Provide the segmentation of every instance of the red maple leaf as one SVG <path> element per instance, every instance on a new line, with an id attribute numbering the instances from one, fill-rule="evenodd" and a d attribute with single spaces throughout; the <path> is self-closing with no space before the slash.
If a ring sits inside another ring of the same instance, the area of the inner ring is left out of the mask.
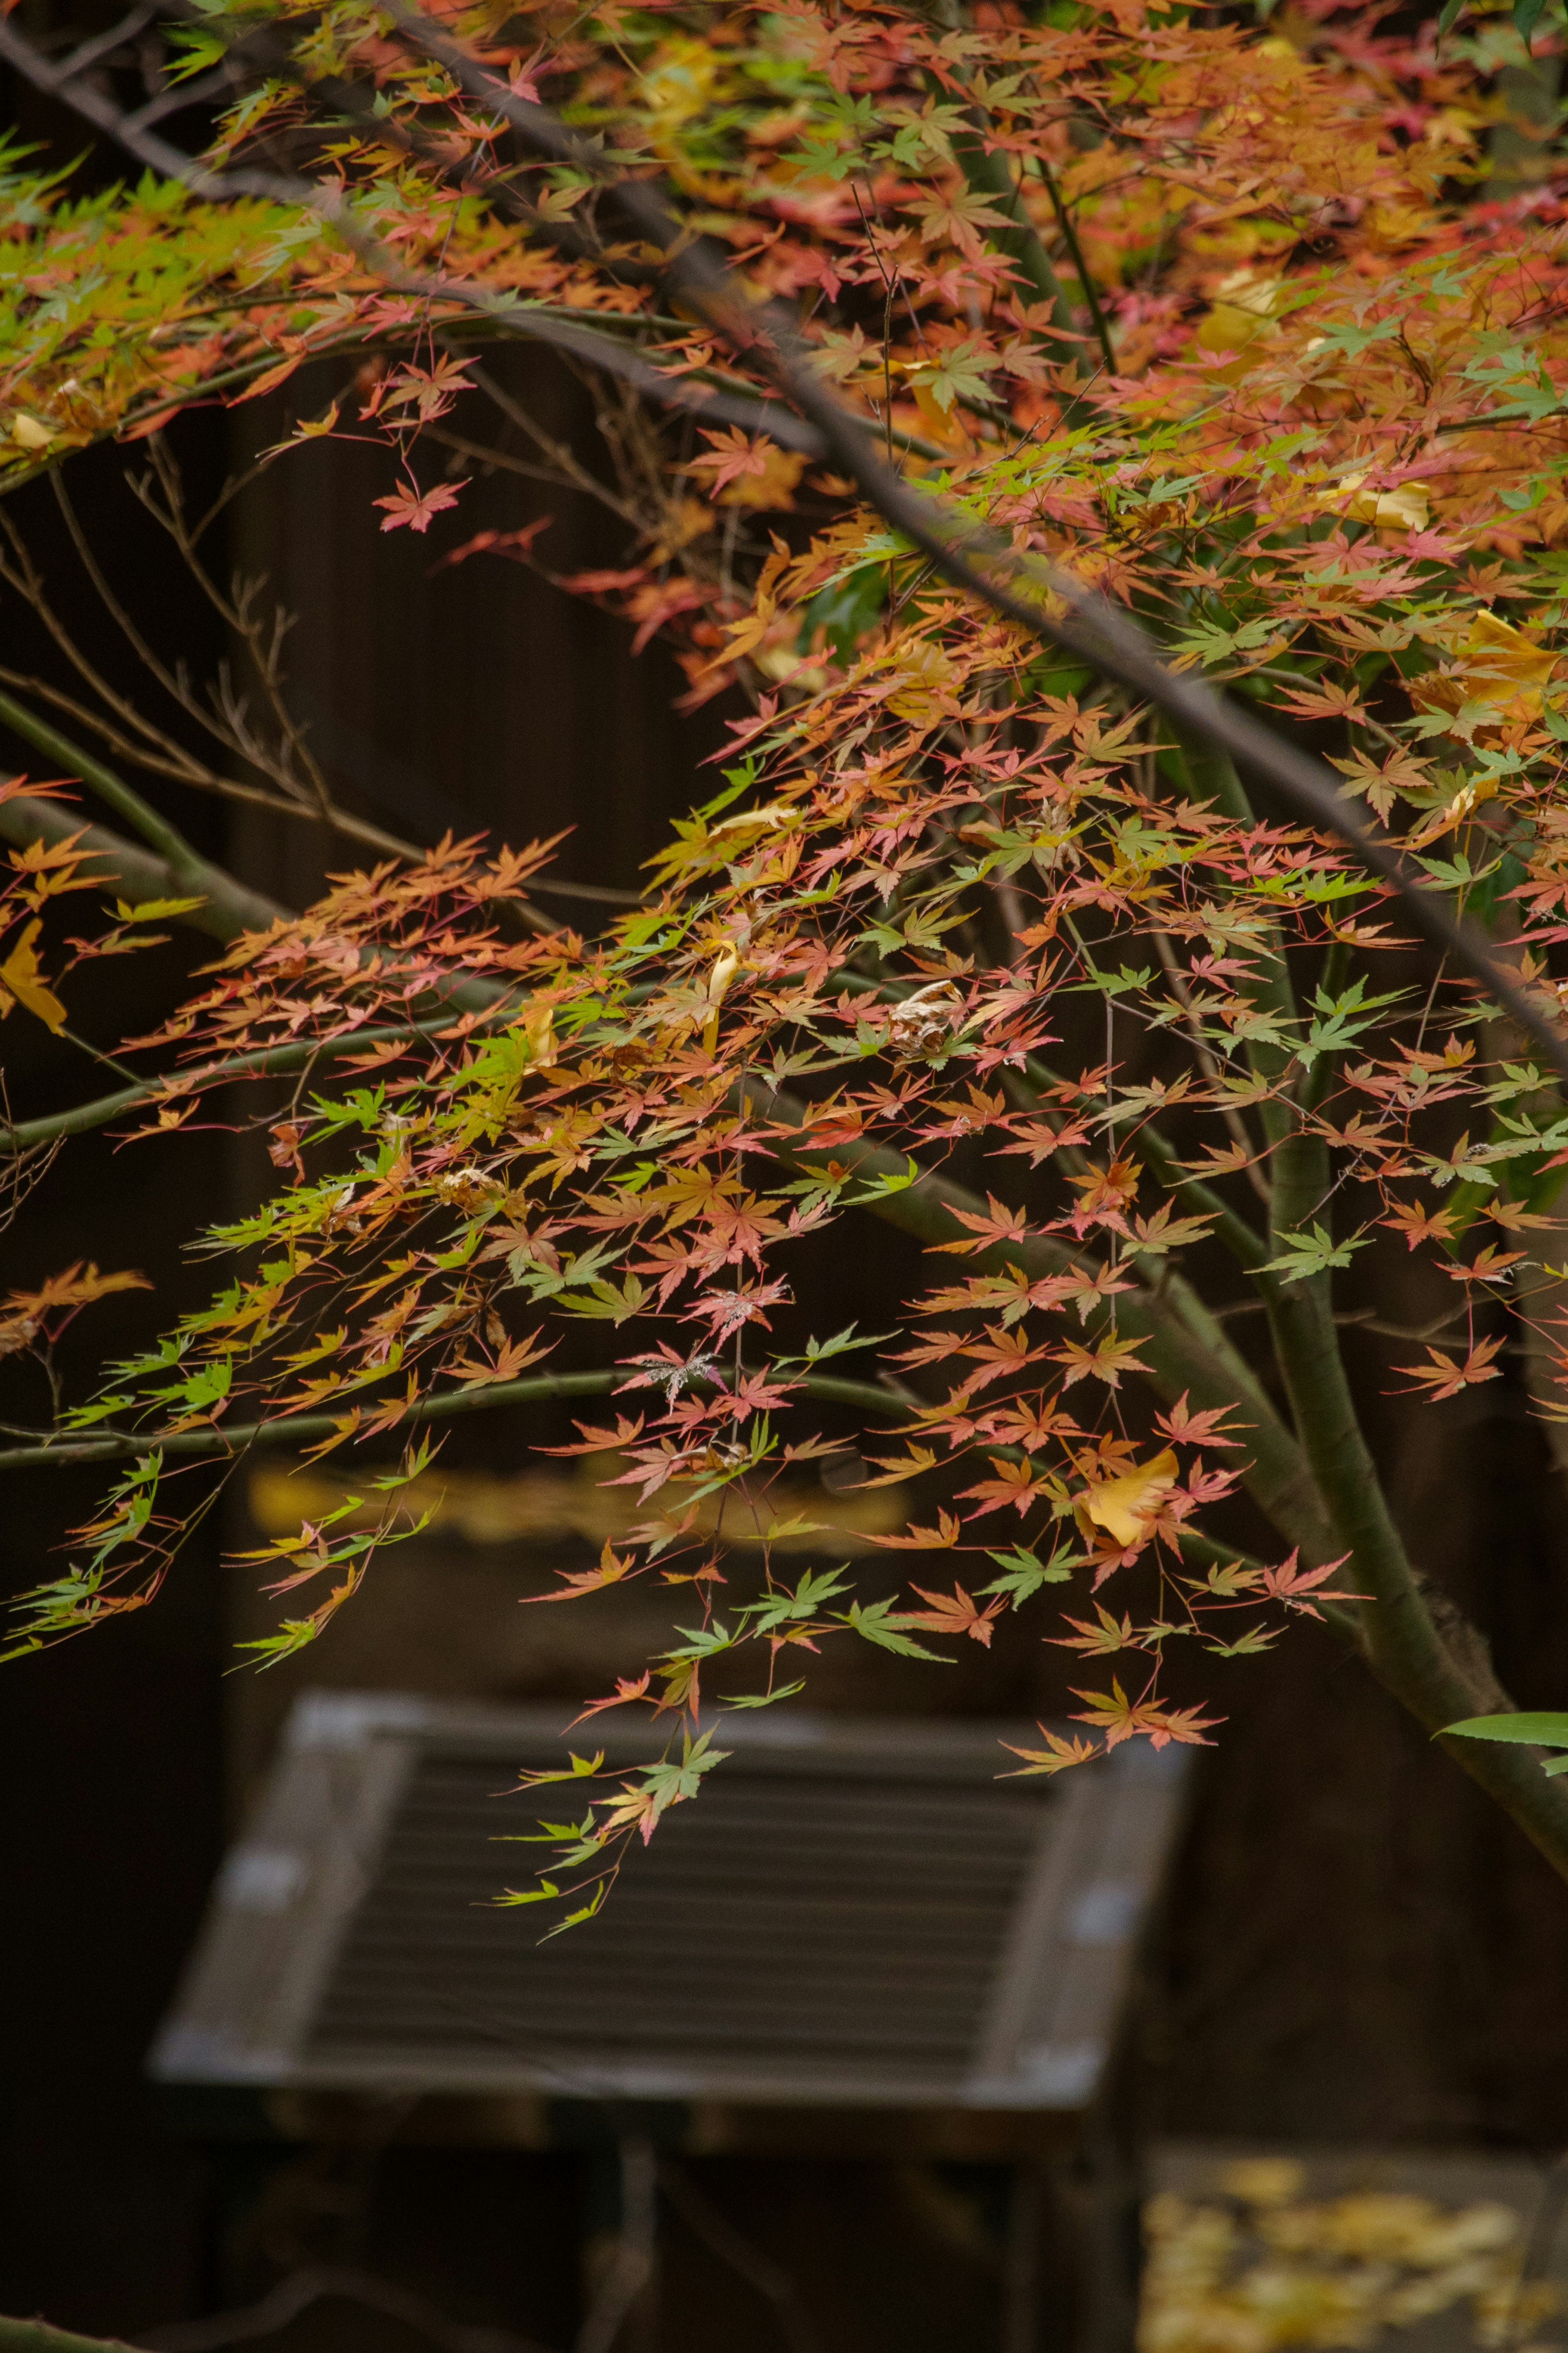
<path id="1" fill-rule="evenodd" d="M 1396 1207 L 1389 1216 L 1378 1222 L 1404 1233 L 1409 1250 L 1414 1250 L 1418 1242 L 1429 1240 L 1447 1240 L 1453 1232 L 1453 1212 L 1442 1207 L 1429 1212 L 1420 1202 Z"/>
<path id="2" fill-rule="evenodd" d="M 490 552 L 525 562 L 534 539 L 552 524 L 553 517 L 545 514 L 516 531 L 501 532 L 492 529 L 482 530 L 438 560 L 432 569 L 432 574 L 460 563 L 478 553 Z M 383 524 L 383 529 L 395 528 L 395 523 Z"/>
<path id="3" fill-rule="evenodd" d="M 717 431 L 704 427 L 704 438 L 711 446 L 710 450 L 691 459 L 685 470 L 713 470 L 711 491 L 714 495 L 739 478 L 749 475 L 761 476 L 766 473 L 767 457 L 761 441 L 754 442 L 737 426 Z"/>
<path id="4" fill-rule="evenodd" d="M 421 534 L 426 532 L 433 515 L 456 505 L 458 492 L 469 478 L 456 482 L 440 484 L 423 493 L 413 484 L 401 485 L 389 495 L 374 501 L 374 505 L 388 511 L 380 529 L 384 533 L 405 526 Z"/>
<path id="5" fill-rule="evenodd" d="M 1245 1442 L 1224 1433 L 1220 1426 L 1232 1409 L 1227 1406 L 1190 1412 L 1187 1404 L 1188 1392 L 1184 1391 L 1168 1411 L 1155 1417 L 1156 1427 L 1172 1440 L 1196 1446 L 1209 1445 L 1235 1448 Z"/>
<path id="6" fill-rule="evenodd" d="M 1282 1599 L 1290 1609 L 1318 1619 L 1321 1615 L 1312 1599 L 1301 1598 L 1311 1592 L 1317 1599 L 1357 1600 L 1371 1598 L 1324 1588 L 1324 1581 L 1342 1567 L 1348 1555 L 1316 1569 L 1302 1570 L 1298 1567 L 1299 1552 L 1295 1549 L 1278 1568 L 1263 1567 L 1258 1582 L 1260 1590 L 1271 1598 Z"/>

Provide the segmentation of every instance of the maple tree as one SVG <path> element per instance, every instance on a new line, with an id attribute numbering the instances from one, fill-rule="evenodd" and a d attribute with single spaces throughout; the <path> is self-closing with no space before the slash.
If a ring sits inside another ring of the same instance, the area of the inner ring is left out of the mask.
<path id="1" fill-rule="evenodd" d="M 0 666 L 0 717 L 127 828 L 89 827 L 68 789 L 8 785 L 0 1008 L 67 1036 L 76 975 L 186 923 L 222 950 L 114 1092 L 3 1131 L 20 1175 L 88 1129 L 167 1137 L 239 1081 L 297 1077 L 294 1111 L 268 1120 L 278 1191 L 205 1239 L 233 1268 L 209 1304 L 0 1460 L 122 1463 L 64 1573 L 22 1598 L 14 1648 L 34 1649 L 149 1601 L 180 1538 L 259 1431 L 328 1452 L 407 1439 L 334 1513 L 251 1556 L 277 1594 L 310 1589 L 262 1661 L 313 1640 L 399 1535 L 445 1416 L 530 1398 L 600 1397 L 576 1443 L 646 1515 L 552 1600 L 647 1575 L 674 1588 L 671 1644 L 586 1708 L 642 1704 L 674 1729 L 663 1760 L 594 1799 L 546 1892 L 596 1905 L 624 1850 L 720 1759 L 723 1709 L 785 1697 L 828 1638 L 930 1658 L 1025 1609 L 1084 1663 L 1075 1726 L 1045 1726 L 1019 1769 L 1055 1773 L 1133 1736 L 1199 1743 L 1218 1721 L 1201 1662 L 1259 1651 L 1300 1616 L 1328 1624 L 1448 1748 L 1568 1876 L 1568 1798 L 1522 1744 L 1470 1739 L 1478 1715 L 1514 1723 L 1479 1640 L 1412 1565 L 1347 1373 L 1335 1274 L 1420 1250 L 1452 1303 L 1401 1345 L 1394 1377 L 1434 1401 L 1499 1377 L 1510 1345 L 1551 1440 L 1568 1426 L 1563 1229 L 1567 715 L 1556 695 L 1568 515 L 1568 175 L 1507 91 L 1554 69 L 1563 27 L 1534 0 L 1402 30 L 1388 11 L 1301 0 L 1262 21 L 1187 5 L 880 6 L 297 8 L 285 3 L 163 22 L 159 95 L 126 109 L 94 72 L 110 35 L 48 57 L 6 17 L 0 54 L 146 167 L 138 184 L 85 196 L 15 155 L 7 229 L 0 488 L 53 474 L 66 501 L 73 452 L 111 437 L 146 445 L 145 495 L 253 667 L 258 710 L 158 680 L 216 746 L 207 760 L 90 679 L 50 705 Z M 248 398 L 342 353 L 342 387 L 274 448 L 373 434 L 385 449 L 384 532 L 472 512 L 463 561 L 546 564 L 539 529 L 483 522 L 484 410 L 529 437 L 539 470 L 612 508 L 627 561 L 563 582 L 675 646 L 694 706 L 737 686 L 747 699 L 714 794 L 675 828 L 642 904 L 597 931 L 563 929 L 531 899 L 551 850 L 448 841 L 421 856 L 336 805 L 296 723 L 268 619 L 207 573 L 168 436 L 189 403 Z M 865 1483 L 919 1482 L 908 1594 L 868 1599 L 847 1567 L 786 1573 L 779 1480 L 844 1449 L 813 1414 L 858 1412 Z M 302 913 L 273 907 L 198 855 L 125 772 L 133 766 L 326 825 L 377 856 Z M 930 1262 L 895 1331 L 780 1346 L 794 1243 L 869 1217 L 916 1239 Z M 485 369 L 489 347 L 541 342 L 616 387 L 605 474 L 555 442 Z M 5 1346 L 32 1356 L 110 1280 L 79 1266 L 6 1305 Z M 601 1368 L 552 1371 L 558 1334 L 600 1324 Z M 729 1576 L 728 1513 L 763 1539 L 761 1582 Z M 166 136 L 185 93 L 220 112 L 200 153 Z M 44 612 L 47 594 L 14 533 L 0 575 Z M 82 895 L 109 892 L 114 919 L 78 935 Z"/>

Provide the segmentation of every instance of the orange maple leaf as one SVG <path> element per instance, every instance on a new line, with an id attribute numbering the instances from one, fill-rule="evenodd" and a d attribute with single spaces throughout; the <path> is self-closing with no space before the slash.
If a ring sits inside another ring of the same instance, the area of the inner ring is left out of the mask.
<path id="1" fill-rule="evenodd" d="M 567 1600 L 622 1580 L 629 1575 L 638 1574 L 630 1556 L 617 1555 L 606 1541 L 596 1567 L 580 1572 L 557 1572 L 558 1585 L 556 1589 L 520 1598 L 523 1605 Z M 620 1704 L 620 1700 L 595 1702 L 584 1714 L 590 1714 L 606 1705 Z M 637 1696 L 635 1692 L 626 1692 L 626 1697 Z M 642 1685 L 646 1688 L 648 1677 L 644 1676 Z"/>
<path id="2" fill-rule="evenodd" d="M 1039 1774 L 1051 1776 L 1074 1765 L 1089 1759 L 1100 1753 L 1093 1744 L 1076 1735 L 1065 1739 L 1042 1724 L 1036 1726 L 1047 1745 L 1045 1750 L 1024 1748 L 1005 1741 L 1001 1746 L 1027 1761 L 1022 1767 L 1001 1778 L 1021 1778 Z"/>
<path id="3" fill-rule="evenodd" d="M 1005 1596 L 999 1597 L 981 1609 L 973 1598 L 956 1583 L 951 1597 L 916 1587 L 912 1589 L 931 1607 L 925 1611 L 900 1613 L 900 1624 L 920 1625 L 937 1632 L 969 1636 L 988 1648 L 992 1640 L 992 1621 L 1005 1606 Z"/>
<path id="4" fill-rule="evenodd" d="M 1090 1702 L 1089 1711 L 1075 1712 L 1075 1720 L 1086 1722 L 1104 1736 L 1107 1747 L 1112 1747 L 1133 1736 L 1147 1736 L 1157 1750 L 1173 1742 L 1186 1745 L 1215 1745 L 1205 1738 L 1205 1732 L 1222 1719 L 1202 1717 L 1197 1708 L 1164 1709 L 1151 1700 L 1130 1701 L 1119 1682 L 1113 1680 L 1110 1695 L 1079 1690 L 1073 1694 Z"/>
<path id="5" fill-rule="evenodd" d="M 1428 1362 L 1423 1366 L 1401 1366 L 1394 1369 L 1412 1376 L 1416 1390 L 1426 1389 L 1434 1402 L 1453 1396 L 1465 1388 L 1502 1377 L 1501 1368 L 1491 1361 L 1502 1346 L 1505 1335 L 1476 1343 L 1461 1365 L 1454 1355 L 1428 1346 Z"/>

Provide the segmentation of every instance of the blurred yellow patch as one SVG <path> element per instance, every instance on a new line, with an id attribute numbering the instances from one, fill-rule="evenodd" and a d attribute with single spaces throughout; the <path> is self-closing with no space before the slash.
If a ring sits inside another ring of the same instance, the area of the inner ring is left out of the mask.
<path id="1" fill-rule="evenodd" d="M 661 127 L 673 128 L 701 112 L 710 101 L 723 62 L 721 55 L 709 44 L 688 37 L 676 37 L 659 43 L 642 82 L 642 96 L 648 109 L 660 121 Z"/>
<path id="2" fill-rule="evenodd" d="M 650 561 L 656 564 L 667 563 L 682 549 L 715 527 L 715 518 L 707 503 L 688 496 L 669 501 L 665 508 L 658 534 L 650 550 Z"/>
<path id="3" fill-rule="evenodd" d="M 1279 332 L 1276 313 L 1284 283 L 1279 276 L 1248 267 L 1233 271 L 1216 288 L 1213 305 L 1199 327 L 1196 339 L 1200 348 L 1215 353 L 1248 353 L 1252 346 L 1273 337 Z M 1234 372 L 1245 373 L 1245 365 Z"/>
<path id="4" fill-rule="evenodd" d="M 624 1465 L 606 1458 L 576 1474 L 540 1469 L 504 1478 L 470 1471 L 429 1471 L 399 1491 L 398 1510 L 414 1521 L 429 1514 L 426 1535 L 475 1545 L 560 1542 L 575 1536 L 595 1546 L 622 1537 L 649 1515 L 626 1489 L 598 1483 Z M 788 1529 L 768 1539 L 776 1549 L 797 1553 L 858 1553 L 870 1549 L 872 1538 L 900 1529 L 906 1516 L 899 1501 L 884 1490 L 830 1493 L 807 1481 L 780 1481 L 770 1492 L 768 1510 Z M 346 1472 L 263 1462 L 252 1470 L 246 1491 L 249 1514 L 259 1533 L 270 1536 L 289 1534 L 306 1518 L 315 1522 L 357 1490 Z M 731 1511 L 725 1524 L 726 1539 L 742 1547 L 761 1547 L 765 1538 L 751 1515 Z M 720 1500 L 708 1496 L 697 1507 L 693 1525 L 709 1534 L 718 1523 Z M 381 1515 L 381 1499 L 371 1498 L 344 1525 L 375 1525 Z"/>
<path id="5" fill-rule="evenodd" d="M 1283 2348 L 1370 2347 L 1393 2331 L 1468 2306 L 1469 2327 L 1443 2337 L 1446 2344 L 1518 2345 L 1560 2306 L 1560 2293 L 1550 2284 L 1520 2284 L 1525 2234 L 1521 2217 L 1508 2205 L 1487 2201 L 1452 2208 L 1426 2197 L 1393 2191 L 1360 2191 L 1313 2203 L 1300 2199 L 1304 2170 L 1291 2160 L 1261 2158 L 1229 2166 L 1219 2179 L 1226 2204 L 1163 2195 L 1144 2207 L 1147 2250 L 1138 2338 L 1139 2353 L 1283 2353 Z"/>
<path id="6" fill-rule="evenodd" d="M 542 1068 L 554 1068 L 557 1059 L 557 1049 L 553 1028 L 553 1006 L 549 1003 L 532 1005 L 520 1025 L 527 1044 L 531 1063 Z"/>
<path id="7" fill-rule="evenodd" d="M 1238 2160 L 1222 2169 L 1218 2184 L 1226 2194 L 1258 2207 L 1284 2204 L 1300 2197 L 1306 2182 L 1305 2168 L 1294 2158 L 1263 2157 Z"/>

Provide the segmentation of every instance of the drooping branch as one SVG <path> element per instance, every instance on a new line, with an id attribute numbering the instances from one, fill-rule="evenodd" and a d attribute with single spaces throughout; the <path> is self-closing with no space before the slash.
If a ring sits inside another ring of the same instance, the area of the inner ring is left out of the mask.
<path id="1" fill-rule="evenodd" d="M 36 840 L 53 846 L 75 839 L 88 853 L 83 864 L 102 889 L 137 902 L 176 897 L 198 897 L 201 904 L 182 913 L 181 922 L 227 945 L 247 933 L 267 932 L 277 923 L 296 921 L 292 912 L 245 885 L 184 844 L 176 862 L 128 841 L 106 828 L 81 822 L 68 805 L 20 794 L 0 802 L 0 836 L 21 848 Z"/>

